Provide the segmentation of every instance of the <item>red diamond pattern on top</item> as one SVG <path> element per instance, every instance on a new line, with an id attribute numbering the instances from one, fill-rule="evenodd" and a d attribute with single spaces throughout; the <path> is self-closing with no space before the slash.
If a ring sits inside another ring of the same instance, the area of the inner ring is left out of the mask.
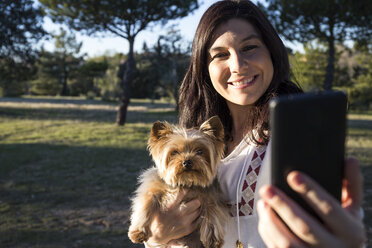
<path id="1" fill-rule="evenodd" d="M 254 201 L 254 197 L 257 181 L 261 166 L 263 160 L 266 152 L 266 146 L 258 146 L 254 151 L 254 153 L 249 165 L 246 175 L 244 179 L 243 184 L 241 191 L 241 199 L 239 203 L 239 216 L 243 216 L 252 215 L 253 211 Z M 234 217 L 237 215 L 236 210 L 236 204 L 228 204 L 230 211 L 230 215 Z"/>

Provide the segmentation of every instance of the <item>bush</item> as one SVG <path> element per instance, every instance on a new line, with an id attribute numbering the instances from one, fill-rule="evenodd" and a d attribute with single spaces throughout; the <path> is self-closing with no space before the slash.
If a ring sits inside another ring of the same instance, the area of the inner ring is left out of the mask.
<path id="1" fill-rule="evenodd" d="M 368 110 L 372 108 L 372 86 L 368 84 L 364 83 L 366 84 L 360 84 L 352 88 L 348 88 L 348 97 L 350 106 L 352 109 L 363 110 Z"/>
<path id="2" fill-rule="evenodd" d="M 5 82 L 2 82 L 0 86 L 0 96 L 8 96 L 13 97 L 20 96 L 26 93 L 27 91 L 27 82 L 21 81 L 20 82 L 14 81 L 10 82 L 9 81 Z"/>
<path id="3" fill-rule="evenodd" d="M 48 95 L 53 96 L 58 95 L 61 91 L 62 87 L 58 81 L 59 80 L 53 79 L 44 78 L 40 78 L 32 82 L 31 93 L 34 95 Z"/>

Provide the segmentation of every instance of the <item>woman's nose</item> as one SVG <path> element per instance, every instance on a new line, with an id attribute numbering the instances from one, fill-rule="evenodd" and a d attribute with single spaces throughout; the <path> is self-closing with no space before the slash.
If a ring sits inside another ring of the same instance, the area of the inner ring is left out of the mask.
<path id="1" fill-rule="evenodd" d="M 242 55 L 238 53 L 232 53 L 230 57 L 229 65 L 231 74 L 232 73 L 239 73 L 244 65 L 244 59 Z"/>

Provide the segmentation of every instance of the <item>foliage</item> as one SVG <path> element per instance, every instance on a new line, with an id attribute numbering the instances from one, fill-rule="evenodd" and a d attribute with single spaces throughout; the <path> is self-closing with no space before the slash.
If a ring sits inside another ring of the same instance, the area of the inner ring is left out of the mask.
<path id="1" fill-rule="evenodd" d="M 335 57 L 335 43 L 343 44 L 344 40 L 355 40 L 368 41 L 372 36 L 372 16 L 370 12 L 372 8 L 372 2 L 369 0 L 361 0 L 357 1 L 343 0 L 336 1 L 332 0 L 304 0 L 300 1 L 294 0 L 268 0 L 268 5 L 266 10 L 270 18 L 282 36 L 291 41 L 297 41 L 305 43 L 316 39 L 327 44 L 328 58 L 324 84 L 324 89 L 331 89 L 333 80 Z"/>
<path id="2" fill-rule="evenodd" d="M 43 37 L 46 33 L 42 26 L 42 14 L 39 8 L 34 5 L 33 0 L 1 0 L 0 5 L 0 58 L 16 59 L 21 61 L 33 59 L 37 55 L 32 48 L 32 43 L 35 43 Z"/>
<path id="3" fill-rule="evenodd" d="M 90 94 L 90 97 L 99 96 L 100 94 L 97 83 L 96 82 L 98 78 L 103 78 L 108 67 L 108 63 L 105 58 L 100 61 L 96 61 L 91 59 L 86 61 L 79 67 L 75 73 L 76 75 L 70 80 L 69 84 L 70 96 L 86 95 Z"/>
<path id="4" fill-rule="evenodd" d="M 146 0 L 137 1 L 127 0 L 117 1 L 113 0 L 105 1 L 86 0 L 82 1 L 68 0 L 42 0 L 40 1 L 44 6 L 46 11 L 55 21 L 68 24 L 72 28 L 80 31 L 84 31 L 91 34 L 97 32 L 109 32 L 126 39 L 133 39 L 138 33 L 144 29 L 151 23 L 160 21 L 164 23 L 168 20 L 185 16 L 198 7 L 197 0 Z"/>
<path id="5" fill-rule="evenodd" d="M 335 89 L 345 91 L 348 96 L 349 104 L 350 108 L 366 110 L 372 108 L 372 46 L 364 44 L 357 44 L 352 48 L 341 46 L 337 46 L 337 52 L 335 57 L 336 61 L 335 66 L 335 81 L 334 83 Z M 325 77 L 324 65 L 327 63 L 326 60 L 325 47 L 318 43 L 312 42 L 304 45 L 304 53 L 298 52 L 289 56 L 293 74 L 293 80 L 298 81 L 305 91 L 321 91 L 322 83 Z"/>
<path id="6" fill-rule="evenodd" d="M 31 62 L 23 61 L 18 61 L 14 59 L 10 58 L 0 58 L 0 96 L 19 96 L 27 93 L 29 89 L 28 80 L 34 77 L 36 73 L 36 68 Z"/>
<path id="7" fill-rule="evenodd" d="M 290 55 L 290 61 L 292 68 L 293 73 L 296 81 L 298 81 L 305 91 L 311 91 L 318 90 L 322 87 L 322 83 L 324 79 L 325 75 L 324 68 L 326 64 L 326 56 L 324 52 L 324 47 L 320 46 L 315 46 L 314 43 L 309 43 L 304 45 L 304 49 L 305 53 L 303 54 L 297 51 L 294 55 Z"/>
<path id="8" fill-rule="evenodd" d="M 32 81 L 31 93 L 34 95 L 59 95 L 62 89 L 62 86 L 58 77 L 59 73 L 58 63 L 56 61 L 56 57 L 54 53 L 43 50 L 40 53 L 39 59 L 36 64 L 37 70 L 37 75 L 36 79 Z"/>
<path id="9" fill-rule="evenodd" d="M 291 65 L 294 78 L 295 81 L 298 81 L 305 91 L 320 91 L 324 82 L 326 73 L 324 69 L 327 64 L 326 46 L 321 43 L 313 42 L 309 42 L 304 45 L 304 53 L 297 51 L 293 54 L 289 55 Z M 351 82 L 351 76 L 346 66 L 340 63 L 340 58 L 343 53 L 348 53 L 348 49 L 343 46 L 337 46 L 335 57 L 336 62 L 335 65 L 335 72 L 334 76 L 335 80 L 334 85 L 340 87 L 346 86 L 350 86 Z"/>
<path id="10" fill-rule="evenodd" d="M 68 33 L 65 29 L 60 29 L 60 34 L 53 34 L 55 41 L 55 49 L 53 52 L 41 51 L 40 59 L 37 64 L 38 70 L 38 78 L 33 83 L 32 92 L 33 94 L 50 95 L 54 95 L 58 94 L 63 95 L 69 95 L 68 81 L 79 75 L 78 71 L 83 58 L 79 56 L 78 57 L 82 44 L 77 42 L 74 33 Z"/>
<path id="11" fill-rule="evenodd" d="M 178 86 L 186 71 L 189 60 L 190 48 L 190 44 L 184 40 L 179 31 L 172 28 L 168 30 L 167 35 L 160 35 L 156 44 L 151 48 L 147 47 L 146 43 L 144 43 L 143 53 L 137 55 L 137 68 L 138 72 L 133 84 L 133 97 L 149 98 L 156 99 L 163 97 L 170 98 L 173 102 L 177 102 L 177 98 Z"/>
<path id="12" fill-rule="evenodd" d="M 97 83 L 102 100 L 109 101 L 116 101 L 122 93 L 122 88 L 121 90 L 120 83 L 121 81 L 119 77 L 118 78 L 118 73 L 120 61 L 124 61 L 126 57 L 121 54 L 115 54 L 115 55 L 108 58 L 107 57 L 108 63 L 108 67 L 104 76 L 100 78 L 97 79 Z"/>
<path id="13" fill-rule="evenodd" d="M 361 45 L 357 43 L 354 48 L 357 54 L 356 56 L 357 66 L 354 67 L 355 75 L 353 76 L 354 86 L 352 89 L 349 89 L 349 100 L 351 104 L 351 107 L 358 109 L 372 109 L 372 42 L 370 41 L 369 43 Z"/>
<path id="14" fill-rule="evenodd" d="M 151 24 L 160 22 L 164 24 L 170 19 L 174 19 L 185 16 L 198 7 L 198 0 L 143 0 L 139 1 L 127 0 L 117 1 L 113 0 L 105 1 L 87 0 L 83 1 L 65 0 L 40 0 L 53 20 L 67 24 L 72 28 L 76 30 L 82 30 L 89 33 L 108 32 L 125 39 L 129 42 L 129 50 L 125 67 L 125 71 L 121 81 L 122 91 L 122 95 L 120 98 L 120 105 L 116 121 L 117 125 L 124 125 L 126 121 L 126 115 L 127 109 L 131 96 L 131 87 L 136 71 L 136 64 L 134 58 L 134 43 L 136 35 Z"/>
<path id="15" fill-rule="evenodd" d="M 29 87 L 27 82 L 35 73 L 34 62 L 38 54 L 32 46 L 35 43 L 46 34 L 42 26 L 42 14 L 39 8 L 34 5 L 32 0 L 2 0 L 0 3 L 0 86 L 0 96 L 18 96 L 27 93 Z"/>

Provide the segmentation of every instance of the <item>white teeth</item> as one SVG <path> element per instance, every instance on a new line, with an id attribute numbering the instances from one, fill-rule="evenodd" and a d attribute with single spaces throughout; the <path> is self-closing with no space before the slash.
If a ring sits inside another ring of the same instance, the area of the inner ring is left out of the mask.
<path id="1" fill-rule="evenodd" d="M 251 82 L 252 80 L 253 82 L 254 77 L 252 77 L 250 78 L 242 81 L 236 82 L 235 82 L 230 83 L 234 86 L 239 86 L 247 84 Z"/>

